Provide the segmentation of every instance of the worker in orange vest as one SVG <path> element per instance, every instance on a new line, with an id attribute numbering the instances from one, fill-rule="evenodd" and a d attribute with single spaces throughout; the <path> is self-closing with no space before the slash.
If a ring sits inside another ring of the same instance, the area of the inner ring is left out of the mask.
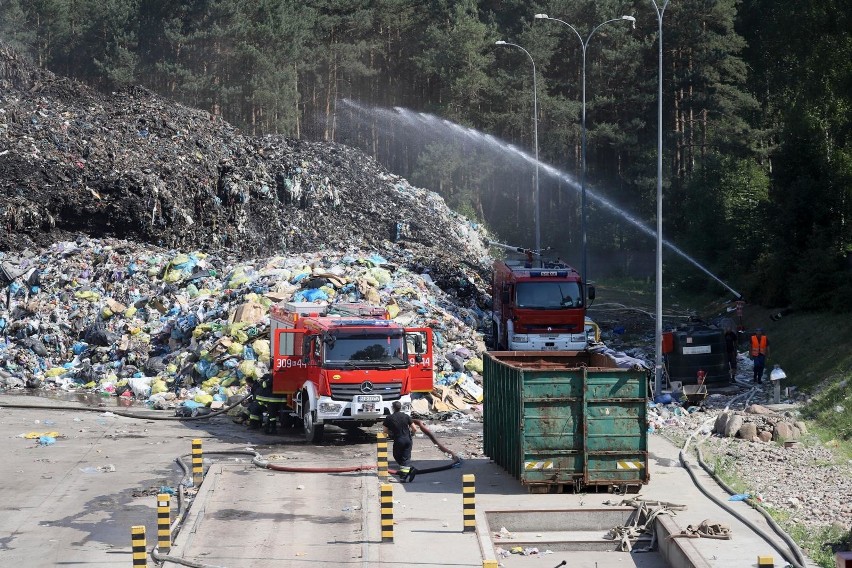
<path id="1" fill-rule="evenodd" d="M 751 336 L 750 353 L 754 363 L 754 383 L 762 383 L 762 378 L 769 349 L 768 343 L 768 339 L 764 334 L 762 328 L 757 328 L 754 335 Z"/>

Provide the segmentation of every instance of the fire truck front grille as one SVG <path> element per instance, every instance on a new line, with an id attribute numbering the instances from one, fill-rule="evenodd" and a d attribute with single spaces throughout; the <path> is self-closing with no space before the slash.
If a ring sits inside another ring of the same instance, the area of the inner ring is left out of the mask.
<path id="1" fill-rule="evenodd" d="M 368 394 L 381 395 L 383 400 L 399 400 L 402 388 L 402 382 L 394 382 L 392 383 L 372 383 L 372 390 L 368 392 L 362 391 L 362 383 L 350 384 L 331 384 L 331 396 L 333 400 L 348 401 L 352 401 L 355 395 Z"/>

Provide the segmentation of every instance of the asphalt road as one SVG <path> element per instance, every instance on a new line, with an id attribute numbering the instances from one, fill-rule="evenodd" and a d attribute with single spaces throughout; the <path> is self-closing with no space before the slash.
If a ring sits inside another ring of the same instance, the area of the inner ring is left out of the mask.
<path id="1" fill-rule="evenodd" d="M 115 416 L 108 412 L 116 407 L 106 407 L 94 412 L 80 410 L 60 401 L 0 394 L 0 437 L 5 451 L 0 466 L 0 566 L 131 566 L 131 526 L 145 525 L 149 549 L 156 543 L 156 496 L 162 486 L 177 488 L 185 474 L 174 458 L 190 455 L 192 439 L 202 439 L 206 467 L 211 459 L 217 463 L 245 464 L 244 473 L 232 491 L 218 493 L 234 500 L 232 528 L 241 545 L 255 546 L 249 521 L 270 520 L 292 542 L 310 543 L 316 528 L 309 517 L 300 517 L 300 513 L 323 516 L 335 508 L 340 539 L 349 539 L 360 528 L 361 516 L 343 510 L 360 508 L 360 478 L 347 478 L 331 487 L 313 485 L 306 475 L 294 500 L 279 494 L 260 504 L 256 494 L 245 500 L 258 476 L 273 474 L 250 464 L 250 456 L 212 455 L 213 450 L 231 451 L 252 448 L 266 455 L 284 456 L 285 462 L 339 465 L 374 461 L 374 447 L 368 438 L 333 436 L 324 447 L 307 447 L 298 431 L 275 437 L 248 431 L 224 416 L 197 422 L 166 421 Z M 18 409 L 7 406 L 16 403 L 68 406 L 66 410 Z M 46 446 L 25 435 L 55 433 L 55 442 Z"/>

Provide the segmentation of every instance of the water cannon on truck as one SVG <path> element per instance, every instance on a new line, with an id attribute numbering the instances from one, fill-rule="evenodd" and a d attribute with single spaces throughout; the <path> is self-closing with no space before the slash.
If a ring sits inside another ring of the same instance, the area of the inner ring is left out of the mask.
<path id="1" fill-rule="evenodd" d="M 499 350 L 522 351 L 586 351 L 596 326 L 586 319 L 586 307 L 595 297 L 594 286 L 584 286 L 580 274 L 572 267 L 560 260 L 550 262 L 542 260 L 540 252 L 495 242 L 488 240 L 487 244 L 525 255 L 525 260 L 495 260 L 492 269 L 492 335 L 494 344 Z M 536 255 L 540 259 L 537 267 L 533 259 Z"/>
<path id="2" fill-rule="evenodd" d="M 286 410 L 292 419 L 302 422 L 307 441 L 318 444 L 323 438 L 325 425 L 331 424 L 348 429 L 380 423 L 392 412 L 392 403 L 399 400 L 405 412 L 411 411 L 411 394 L 415 392 L 430 392 L 433 388 L 433 337 L 431 328 L 406 328 L 388 318 L 385 308 L 355 303 L 337 303 L 290 302 L 275 305 L 270 310 L 272 358 L 273 393 L 286 398 Z"/>

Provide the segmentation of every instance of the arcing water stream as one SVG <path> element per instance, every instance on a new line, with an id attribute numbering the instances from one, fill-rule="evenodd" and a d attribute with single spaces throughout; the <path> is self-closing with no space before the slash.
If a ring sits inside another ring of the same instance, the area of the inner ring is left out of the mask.
<path id="1" fill-rule="evenodd" d="M 415 112 L 399 107 L 391 109 L 376 107 L 366 107 L 348 99 L 342 99 L 344 104 L 357 112 L 356 117 L 371 117 L 378 122 L 377 126 L 383 130 L 390 131 L 396 127 L 403 126 L 408 128 L 422 136 L 424 132 L 446 139 L 461 138 L 483 150 L 499 153 L 504 158 L 508 157 L 535 166 L 536 159 L 515 146 L 488 135 L 427 113 Z M 650 237 L 656 239 L 657 233 L 634 216 L 587 187 L 585 192 L 588 197 L 628 222 Z M 668 240 L 663 239 L 663 244 L 678 255 L 717 282 L 740 299 L 740 294 L 692 257 Z M 580 184 L 571 176 L 539 160 L 540 172 L 565 182 L 576 191 L 582 190 Z"/>

